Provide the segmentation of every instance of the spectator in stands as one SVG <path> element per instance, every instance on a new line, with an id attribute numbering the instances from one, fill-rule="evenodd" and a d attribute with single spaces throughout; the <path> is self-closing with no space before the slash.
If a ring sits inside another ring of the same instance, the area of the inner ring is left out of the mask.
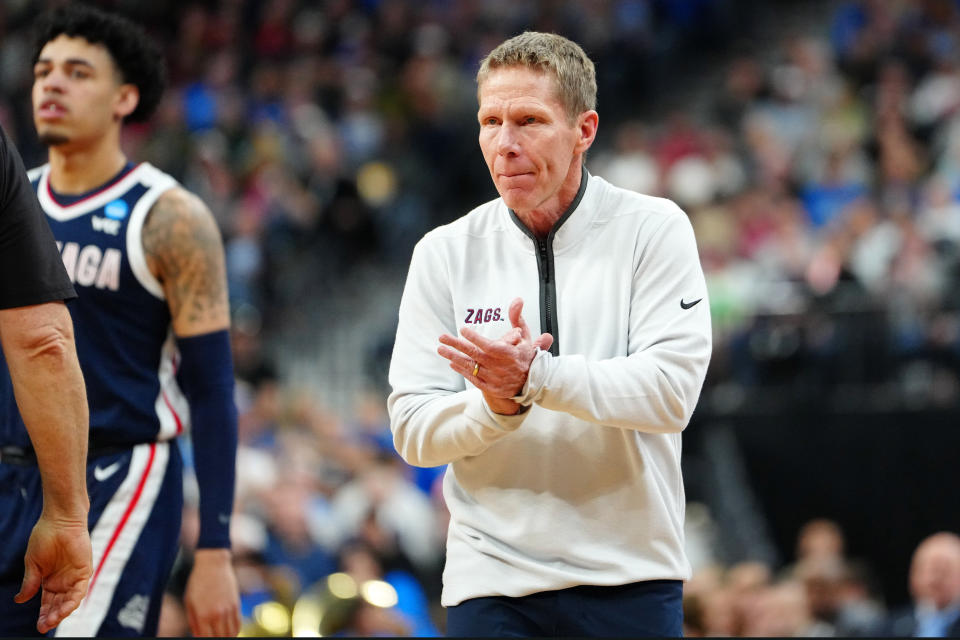
<path id="1" fill-rule="evenodd" d="M 881 605 L 872 598 L 865 576 L 856 567 L 840 556 L 832 555 L 812 555 L 799 562 L 793 573 L 804 587 L 811 614 L 815 620 L 831 627 L 837 636 L 861 636 L 870 635 L 884 617 L 884 611 Z"/>
<path id="2" fill-rule="evenodd" d="M 841 528 L 835 521 L 824 518 L 818 518 L 809 521 L 801 528 L 797 536 L 796 557 L 800 561 L 810 558 L 839 558 L 844 556 L 845 550 L 845 537 Z"/>
<path id="3" fill-rule="evenodd" d="M 951 532 L 938 532 L 924 539 L 915 550 L 911 563 L 909 578 L 909 590 L 913 601 L 911 606 L 903 610 L 893 612 L 878 631 L 878 635 L 897 637 L 911 636 L 918 637 L 960 637 L 960 536 Z"/>

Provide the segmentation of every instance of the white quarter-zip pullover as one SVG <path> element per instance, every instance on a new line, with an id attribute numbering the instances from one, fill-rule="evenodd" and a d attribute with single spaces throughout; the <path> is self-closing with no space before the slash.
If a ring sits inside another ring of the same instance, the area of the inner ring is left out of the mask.
<path id="1" fill-rule="evenodd" d="M 444 479 L 444 496 L 451 515 L 441 604 L 449 607 L 469 598 L 493 595 L 519 596 L 578 585 L 615 585 L 654 579 L 687 579 L 691 570 L 683 549 L 684 492 L 680 466 L 681 435 L 696 405 L 711 354 L 711 327 L 706 288 L 691 225 L 683 211 L 670 201 L 620 189 L 584 171 L 580 194 L 546 239 L 536 240 L 499 198 L 426 235 L 415 247 L 400 307 L 398 330 L 389 373 L 392 390 L 388 403 L 395 446 L 406 461 L 419 467 L 450 463 Z M 518 296 L 524 300 L 523 316 L 534 334 L 548 330 L 556 339 L 551 351 L 538 351 L 518 400 L 531 408 L 517 416 L 495 415 L 476 390 L 437 353 L 438 337 L 467 325 L 491 339 L 509 331 L 508 306 Z"/>

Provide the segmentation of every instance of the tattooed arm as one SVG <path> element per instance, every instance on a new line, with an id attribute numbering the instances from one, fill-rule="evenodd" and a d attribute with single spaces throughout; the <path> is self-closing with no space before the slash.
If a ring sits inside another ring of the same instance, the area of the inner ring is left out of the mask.
<path id="1" fill-rule="evenodd" d="M 166 192 L 155 203 L 144 225 L 142 239 L 149 268 L 163 287 L 171 314 L 174 332 L 179 337 L 192 336 L 229 328 L 230 321 L 223 245 L 218 228 L 209 210 L 199 198 L 178 186 Z"/>
<path id="2" fill-rule="evenodd" d="M 142 240 L 148 265 L 163 287 L 181 355 L 178 379 L 190 403 L 191 429 L 196 473 L 200 494 L 200 536 L 184 598 L 191 630 L 194 636 L 236 636 L 240 622 L 238 588 L 230 554 L 229 523 L 233 503 L 235 455 L 223 455 L 237 449 L 236 411 L 233 401 L 233 375 L 228 332 L 230 322 L 224 251 L 219 231 L 210 212 L 200 199 L 177 186 L 163 194 L 154 205 L 144 224 Z"/>

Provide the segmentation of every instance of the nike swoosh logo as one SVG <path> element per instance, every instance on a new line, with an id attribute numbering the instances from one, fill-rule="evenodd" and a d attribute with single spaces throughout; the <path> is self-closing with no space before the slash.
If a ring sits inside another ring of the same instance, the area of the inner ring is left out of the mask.
<path id="1" fill-rule="evenodd" d="M 681 299 L 680 304 L 681 308 L 686 310 L 691 308 L 700 302 L 703 299 L 701 298 L 688 303 Z"/>
<path id="2" fill-rule="evenodd" d="M 118 461 L 102 469 L 98 464 L 94 469 L 94 476 L 97 481 L 101 482 L 109 478 L 117 472 L 121 465 L 121 461 Z"/>
<path id="3" fill-rule="evenodd" d="M 230 516 L 226 514 L 222 513 L 218 514 L 218 519 L 221 524 L 225 525 L 229 525 L 230 521 Z"/>

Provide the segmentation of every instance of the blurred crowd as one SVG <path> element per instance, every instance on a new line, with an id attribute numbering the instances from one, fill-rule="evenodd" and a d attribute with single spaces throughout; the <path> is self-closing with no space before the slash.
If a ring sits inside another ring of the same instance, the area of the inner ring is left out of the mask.
<path id="1" fill-rule="evenodd" d="M 838 2 L 822 35 L 788 38 L 775 50 L 733 56 L 698 121 L 681 111 L 660 123 L 631 122 L 621 126 L 615 150 L 597 159 L 597 171 L 645 192 L 661 193 L 682 203 L 693 221 L 709 283 L 718 345 L 711 367 L 711 380 L 745 386 L 778 385 L 823 402 L 862 386 L 874 390 L 863 399 L 889 405 L 951 407 L 960 402 L 960 22 L 957 1 Z"/>
<path id="2" fill-rule="evenodd" d="M 495 195 L 476 144 L 474 73 L 481 57 L 500 41 L 524 29 L 556 31 L 579 41 L 597 64 L 601 134 L 588 160 L 589 170 L 621 186 L 677 200 L 693 221 L 709 286 L 717 342 L 703 402 L 721 397 L 712 390 L 777 385 L 811 398 L 868 384 L 876 397 L 924 406 L 955 406 L 960 400 L 960 7 L 955 0 L 865 0 L 833 3 L 818 33 L 784 38 L 762 50 L 750 44 L 759 4 L 745 0 L 604 0 L 541 2 L 510 0 L 200 0 L 96 1 L 144 23 L 165 49 L 171 84 L 152 122 L 127 128 L 124 145 L 129 155 L 167 170 L 210 205 L 225 236 L 240 414 L 237 508 L 232 532 L 248 634 L 287 635 L 296 629 L 296 610 L 329 612 L 324 630 L 343 634 L 436 635 L 444 625 L 438 602 L 446 517 L 440 487 L 441 469 L 413 469 L 394 455 L 381 387 L 358 391 L 349 416 L 336 413 L 284 375 L 269 346 L 304 304 L 337 292 L 363 264 L 404 271 L 414 243 L 429 229 L 456 217 Z M 882 632 L 889 613 L 870 582 L 872 567 L 847 559 L 837 524 L 819 521 L 801 531 L 795 562 L 784 569 L 754 562 L 700 567 L 686 590 L 687 635 L 851 635 Z M 31 166 L 45 158 L 32 133 L 29 97 L 32 17 L 58 0 L 6 0 L 0 4 L 0 120 Z M 161 634 L 187 634 L 179 599 L 197 524 L 189 490 L 183 549 L 164 610 Z M 699 71 L 691 80 L 673 75 L 692 61 Z M 726 393 L 728 410 L 744 396 Z"/>
<path id="3" fill-rule="evenodd" d="M 690 637 L 714 636 L 729 637 L 956 637 L 960 630 L 960 536 L 949 532 L 935 532 L 920 542 L 914 551 L 909 571 L 909 603 L 887 605 L 878 587 L 873 569 L 867 562 L 847 556 L 845 534 L 836 522 L 825 518 L 808 521 L 798 532 L 794 562 L 778 569 L 760 561 L 742 561 L 729 566 L 707 564 L 699 568 L 684 589 L 684 635 Z"/>

